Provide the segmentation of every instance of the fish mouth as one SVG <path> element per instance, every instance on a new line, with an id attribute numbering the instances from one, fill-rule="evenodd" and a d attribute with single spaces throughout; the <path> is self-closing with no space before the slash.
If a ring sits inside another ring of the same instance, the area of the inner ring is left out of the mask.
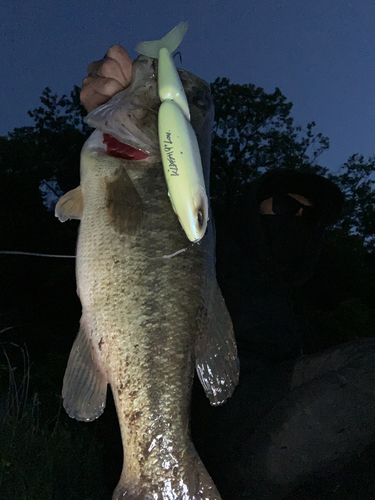
<path id="1" fill-rule="evenodd" d="M 144 160 L 150 157 L 150 155 L 128 144 L 123 143 L 110 134 L 106 133 L 103 133 L 103 143 L 105 144 L 108 156 L 111 156 L 127 160 Z"/>

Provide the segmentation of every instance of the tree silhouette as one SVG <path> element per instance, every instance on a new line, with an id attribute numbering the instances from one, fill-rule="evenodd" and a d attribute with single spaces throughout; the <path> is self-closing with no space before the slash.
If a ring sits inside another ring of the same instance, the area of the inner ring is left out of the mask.
<path id="1" fill-rule="evenodd" d="M 368 250 L 374 250 L 375 244 L 374 238 L 375 232 L 375 190 L 374 192 L 375 181 L 373 174 L 375 170 L 375 156 L 370 157 L 366 160 L 363 155 L 358 154 L 354 154 L 342 165 L 340 174 L 330 175 L 330 177 L 340 188 L 345 196 L 345 202 L 342 216 L 338 225 L 345 234 L 352 235 L 357 235 L 361 240 L 362 244 L 366 246 Z"/>
<path id="2" fill-rule="evenodd" d="M 211 171 L 212 200 L 216 210 L 232 210 L 245 185 L 269 169 L 281 167 L 296 169 L 322 174 L 327 170 L 315 164 L 318 157 L 329 145 L 328 138 L 314 132 L 315 122 L 308 123 L 305 133 L 300 126 L 295 126 L 291 115 L 292 105 L 278 88 L 270 95 L 261 88 L 251 84 L 231 84 L 227 78 L 219 78 L 210 86 L 215 106 L 215 120 L 213 130 L 212 160 Z"/>

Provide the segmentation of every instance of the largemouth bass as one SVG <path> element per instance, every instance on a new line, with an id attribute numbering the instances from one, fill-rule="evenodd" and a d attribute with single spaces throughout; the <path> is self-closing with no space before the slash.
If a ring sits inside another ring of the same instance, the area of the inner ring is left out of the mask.
<path id="1" fill-rule="evenodd" d="M 199 244 L 190 244 L 169 201 L 160 155 L 157 114 L 160 103 L 157 86 L 157 60 L 142 56 L 134 61 L 134 75 L 132 85 L 94 112 L 88 122 L 98 128 L 84 144 L 81 155 L 81 182 L 79 187 L 63 196 L 56 205 L 56 214 L 62 221 L 72 218 L 81 218 L 77 249 L 77 291 L 82 304 L 80 328 L 69 358 L 63 385 L 64 406 L 69 415 L 79 420 L 92 421 L 104 411 L 108 382 L 112 390 L 122 435 L 124 457 L 123 472 L 112 499 L 141 500 L 219 500 L 220 496 L 191 442 L 189 421 L 191 389 L 195 367 L 212 405 L 221 404 L 231 395 L 238 381 L 238 360 L 231 321 L 216 280 L 213 227 L 209 220 L 207 232 Z M 208 84 L 182 69 L 180 73 L 191 112 L 191 122 L 198 139 L 207 188 L 208 184 L 213 109 Z"/>

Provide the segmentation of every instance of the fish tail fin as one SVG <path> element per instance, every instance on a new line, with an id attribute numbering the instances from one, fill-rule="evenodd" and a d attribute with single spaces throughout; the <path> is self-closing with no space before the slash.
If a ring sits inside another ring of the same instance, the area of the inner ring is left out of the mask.
<path id="1" fill-rule="evenodd" d="M 170 489 L 170 485 L 166 484 L 158 487 L 161 488 L 150 493 L 145 491 L 139 492 L 133 492 L 119 482 L 113 494 L 112 500 L 151 500 L 155 498 L 162 500 L 169 500 L 172 498 L 178 499 L 187 498 L 197 500 L 222 500 L 215 486 L 209 490 L 205 491 L 198 489 L 193 489 L 189 488 L 177 493 L 174 489 Z M 188 491 L 189 497 L 185 496 Z M 169 495 L 178 495 L 173 497 Z M 155 495 L 159 495 L 156 498 Z"/>
<path id="2" fill-rule="evenodd" d="M 112 500 L 150 500 L 157 498 L 160 500 L 183 499 L 187 498 L 197 500 L 222 500 L 220 495 L 213 481 L 197 453 L 191 442 L 180 458 L 179 463 L 173 470 L 165 471 L 161 464 L 153 460 L 152 467 L 143 470 L 143 473 L 136 478 L 129 478 L 126 473 L 126 468 L 124 467 L 120 480 L 112 496 Z M 139 480 L 142 476 L 143 481 Z"/>
<path id="3" fill-rule="evenodd" d="M 165 48 L 171 53 L 177 49 L 181 42 L 187 30 L 188 26 L 187 21 L 183 21 L 176 26 L 161 39 L 157 40 L 141 42 L 136 46 L 135 50 L 139 53 L 148 57 L 155 58 L 159 58 L 159 52 L 161 48 Z"/>

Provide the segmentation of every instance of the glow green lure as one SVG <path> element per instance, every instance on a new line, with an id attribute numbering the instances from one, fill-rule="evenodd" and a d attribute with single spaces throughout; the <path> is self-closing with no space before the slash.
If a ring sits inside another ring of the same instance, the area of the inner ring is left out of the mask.
<path id="1" fill-rule="evenodd" d="M 204 235 L 206 231 L 208 218 L 208 200 L 206 192 L 200 153 L 195 133 L 190 122 L 190 112 L 183 86 L 173 61 L 171 54 L 180 44 L 187 30 L 187 22 L 182 22 L 170 31 L 166 36 L 159 40 L 143 42 L 136 46 L 137 52 L 146 56 L 158 59 L 158 90 L 160 99 L 162 103 L 159 109 L 158 121 L 159 139 L 163 166 L 168 188 L 168 193 L 174 210 L 189 240 L 193 242 L 199 241 Z"/>

